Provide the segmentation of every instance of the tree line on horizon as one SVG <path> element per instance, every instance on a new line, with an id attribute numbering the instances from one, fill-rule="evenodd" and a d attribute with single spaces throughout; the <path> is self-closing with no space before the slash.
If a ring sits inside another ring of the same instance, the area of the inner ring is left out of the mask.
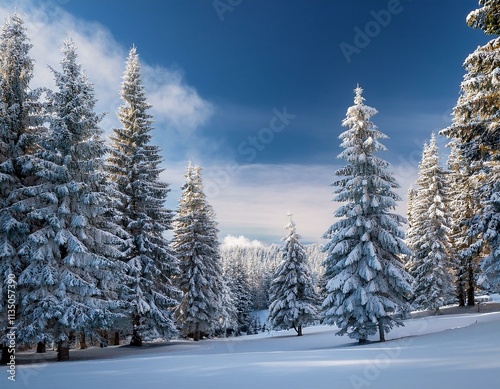
<path id="1" fill-rule="evenodd" d="M 59 359 L 67 359 L 70 345 L 106 341 L 110 331 L 129 335 L 132 346 L 157 338 L 220 336 L 252 331 L 251 310 L 269 308 L 268 329 L 295 329 L 300 336 L 304 325 L 319 321 L 339 327 L 338 335 L 346 334 L 362 343 L 378 332 L 381 342 L 392 327 L 402 325 L 411 308 L 436 310 L 445 304 L 474 305 L 474 293 L 479 289 L 494 291 L 500 288 L 500 182 L 499 178 L 500 42 L 497 37 L 468 56 L 464 64 L 466 71 L 451 125 L 440 133 L 450 139 L 451 150 L 447 170 L 440 166 L 434 134 L 424 148 L 415 189 L 409 190 L 408 219 L 393 212 L 400 198 L 393 190 L 399 187 L 388 162 L 379 157 L 385 136 L 370 119 L 378 112 L 364 103 L 363 90 L 359 87 L 342 123 L 346 130 L 340 134 L 342 151 L 338 157 L 348 163 L 336 172 L 334 201 L 341 204 L 334 214 L 337 219 L 324 235 L 327 245 L 304 247 L 290 213 L 283 247 L 247 249 L 220 249 L 216 216 L 205 195 L 201 167 L 188 164 L 177 211 L 164 208 L 170 185 L 161 181 L 161 149 L 152 143 L 152 119 L 142 81 L 140 63 L 135 46 L 129 51 L 120 91 L 122 103 L 117 114 L 122 128 L 114 129 L 108 143 L 99 124 L 103 116 L 95 112 L 94 90 L 77 59 L 76 45 L 68 38 L 62 48 L 61 70 L 52 69 L 57 90 L 29 88 L 33 73 L 33 59 L 29 57 L 30 43 L 21 17 L 17 13 L 8 16 L 0 33 L 0 249 L 0 330 L 3 362 L 8 358 L 7 333 L 15 331 L 17 344 L 34 345 L 43 353 L 47 344 L 57 344 Z M 498 36 L 500 0 L 479 0 L 481 8 L 468 14 L 467 24 Z M 16 279 L 15 330 L 7 318 L 8 279 Z M 170 242 L 163 235 L 168 230 L 174 231 Z M 402 226 L 408 221 L 406 237 Z"/>

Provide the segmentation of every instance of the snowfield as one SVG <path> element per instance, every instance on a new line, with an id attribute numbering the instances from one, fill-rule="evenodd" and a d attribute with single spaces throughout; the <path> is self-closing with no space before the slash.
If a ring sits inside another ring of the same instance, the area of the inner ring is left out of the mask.
<path id="1" fill-rule="evenodd" d="M 459 315 L 448 315 L 407 320 L 406 325 L 390 332 L 385 343 L 374 342 L 361 346 L 347 337 L 334 336 L 335 327 L 319 326 L 305 328 L 303 337 L 296 337 L 294 330 L 225 339 L 206 340 L 198 342 L 179 341 L 135 351 L 135 355 L 119 356 L 132 349 L 125 347 L 114 347 L 81 351 L 109 359 L 101 359 L 17 366 L 16 383 L 9 382 L 3 367 L 1 388 L 18 387 L 53 389 L 63 388 L 80 389 L 116 388 L 233 389 L 345 389 L 354 388 L 421 389 L 445 388 L 490 389 L 500 388 L 500 312 Z M 80 351 L 72 351 L 72 357 Z"/>

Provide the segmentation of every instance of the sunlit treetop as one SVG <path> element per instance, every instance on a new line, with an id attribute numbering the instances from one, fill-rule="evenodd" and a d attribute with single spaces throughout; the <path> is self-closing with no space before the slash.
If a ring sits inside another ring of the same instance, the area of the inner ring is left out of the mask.
<path id="1" fill-rule="evenodd" d="M 479 3 L 482 7 L 469 13 L 466 19 L 467 24 L 472 27 L 476 29 L 480 28 L 487 34 L 491 34 L 500 35 L 500 0 L 479 0 Z"/>

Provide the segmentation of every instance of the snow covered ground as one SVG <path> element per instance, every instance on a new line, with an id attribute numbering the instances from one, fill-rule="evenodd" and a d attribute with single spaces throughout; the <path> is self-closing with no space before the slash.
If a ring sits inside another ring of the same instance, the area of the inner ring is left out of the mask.
<path id="1" fill-rule="evenodd" d="M 63 388 L 80 389 L 116 388 L 233 389 L 325 389 L 378 388 L 391 389 L 476 388 L 489 389 L 500 388 L 500 312 L 459 315 L 448 315 L 407 320 L 405 327 L 395 329 L 388 334 L 386 343 L 375 342 L 361 346 L 346 337 L 334 336 L 335 328 L 324 326 L 306 327 L 303 337 L 297 337 L 293 330 L 233 338 L 196 342 L 174 341 L 165 346 L 139 350 L 139 354 L 116 358 L 17 366 L 16 383 L 9 381 L 4 366 L 0 378 L 0 388 L 19 387 L 53 389 Z M 95 354 L 124 350 L 108 348 L 104 350 L 96 349 Z"/>

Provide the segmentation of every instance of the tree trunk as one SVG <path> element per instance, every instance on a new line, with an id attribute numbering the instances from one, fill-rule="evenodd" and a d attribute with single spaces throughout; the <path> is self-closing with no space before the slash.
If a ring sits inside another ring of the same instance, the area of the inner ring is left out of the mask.
<path id="1" fill-rule="evenodd" d="M 193 336 L 193 340 L 195 341 L 199 341 L 201 336 L 200 334 L 200 330 L 195 330 Z"/>
<path id="2" fill-rule="evenodd" d="M 475 304 L 474 289 L 473 287 L 469 287 L 467 290 L 467 305 L 470 306 L 474 306 Z"/>
<path id="3" fill-rule="evenodd" d="M 381 317 L 378 321 L 379 335 L 380 342 L 385 342 L 385 334 L 383 326 L 383 320 Z"/>
<path id="4" fill-rule="evenodd" d="M 71 330 L 68 337 L 69 338 L 68 341 L 68 348 L 70 344 L 75 344 L 76 342 L 76 332 L 72 330 Z"/>
<path id="5" fill-rule="evenodd" d="M 119 331 L 116 331 L 114 334 L 113 345 L 120 345 L 120 336 Z"/>
<path id="6" fill-rule="evenodd" d="M 80 335 L 80 349 L 85 349 L 87 348 L 86 339 L 85 333 L 82 332 Z"/>
<path id="7" fill-rule="evenodd" d="M 36 353 L 46 353 L 46 342 L 44 341 L 42 342 L 38 342 L 37 344 L 37 348 Z"/>
<path id="8" fill-rule="evenodd" d="M 465 294 L 463 289 L 462 287 L 458 294 L 458 306 L 463 307 L 465 306 Z"/>
<path id="9" fill-rule="evenodd" d="M 468 265 L 468 278 L 467 299 L 467 305 L 470 306 L 474 306 L 475 304 L 474 289 L 475 291 L 474 270 L 472 262 L 472 261 L 471 259 Z"/>
<path id="10" fill-rule="evenodd" d="M 1 346 L 2 349 L 0 363 L 1 365 L 5 365 L 10 361 L 8 349 L 7 345 L 3 344 Z"/>
<path id="11" fill-rule="evenodd" d="M 457 281 L 457 289 L 458 305 L 462 307 L 465 306 L 465 284 L 464 280 L 463 263 L 462 263 L 460 267 L 460 269 L 457 276 L 458 280 Z"/>
<path id="12" fill-rule="evenodd" d="M 142 345 L 142 340 L 136 329 L 135 330 L 134 328 L 133 333 L 130 343 L 131 346 L 141 347 Z"/>
<path id="13" fill-rule="evenodd" d="M 296 326 L 295 323 L 292 326 L 292 328 L 296 331 L 298 336 L 302 336 L 302 325 L 300 325 Z"/>
<path id="14" fill-rule="evenodd" d="M 57 353 L 57 361 L 65 361 L 69 360 L 69 346 L 68 341 L 60 341 L 58 342 Z"/>
<path id="15" fill-rule="evenodd" d="M 140 317 L 139 315 L 134 315 L 132 320 L 133 328 L 133 333 L 130 344 L 132 346 L 142 347 L 142 339 L 139 333 Z"/>

